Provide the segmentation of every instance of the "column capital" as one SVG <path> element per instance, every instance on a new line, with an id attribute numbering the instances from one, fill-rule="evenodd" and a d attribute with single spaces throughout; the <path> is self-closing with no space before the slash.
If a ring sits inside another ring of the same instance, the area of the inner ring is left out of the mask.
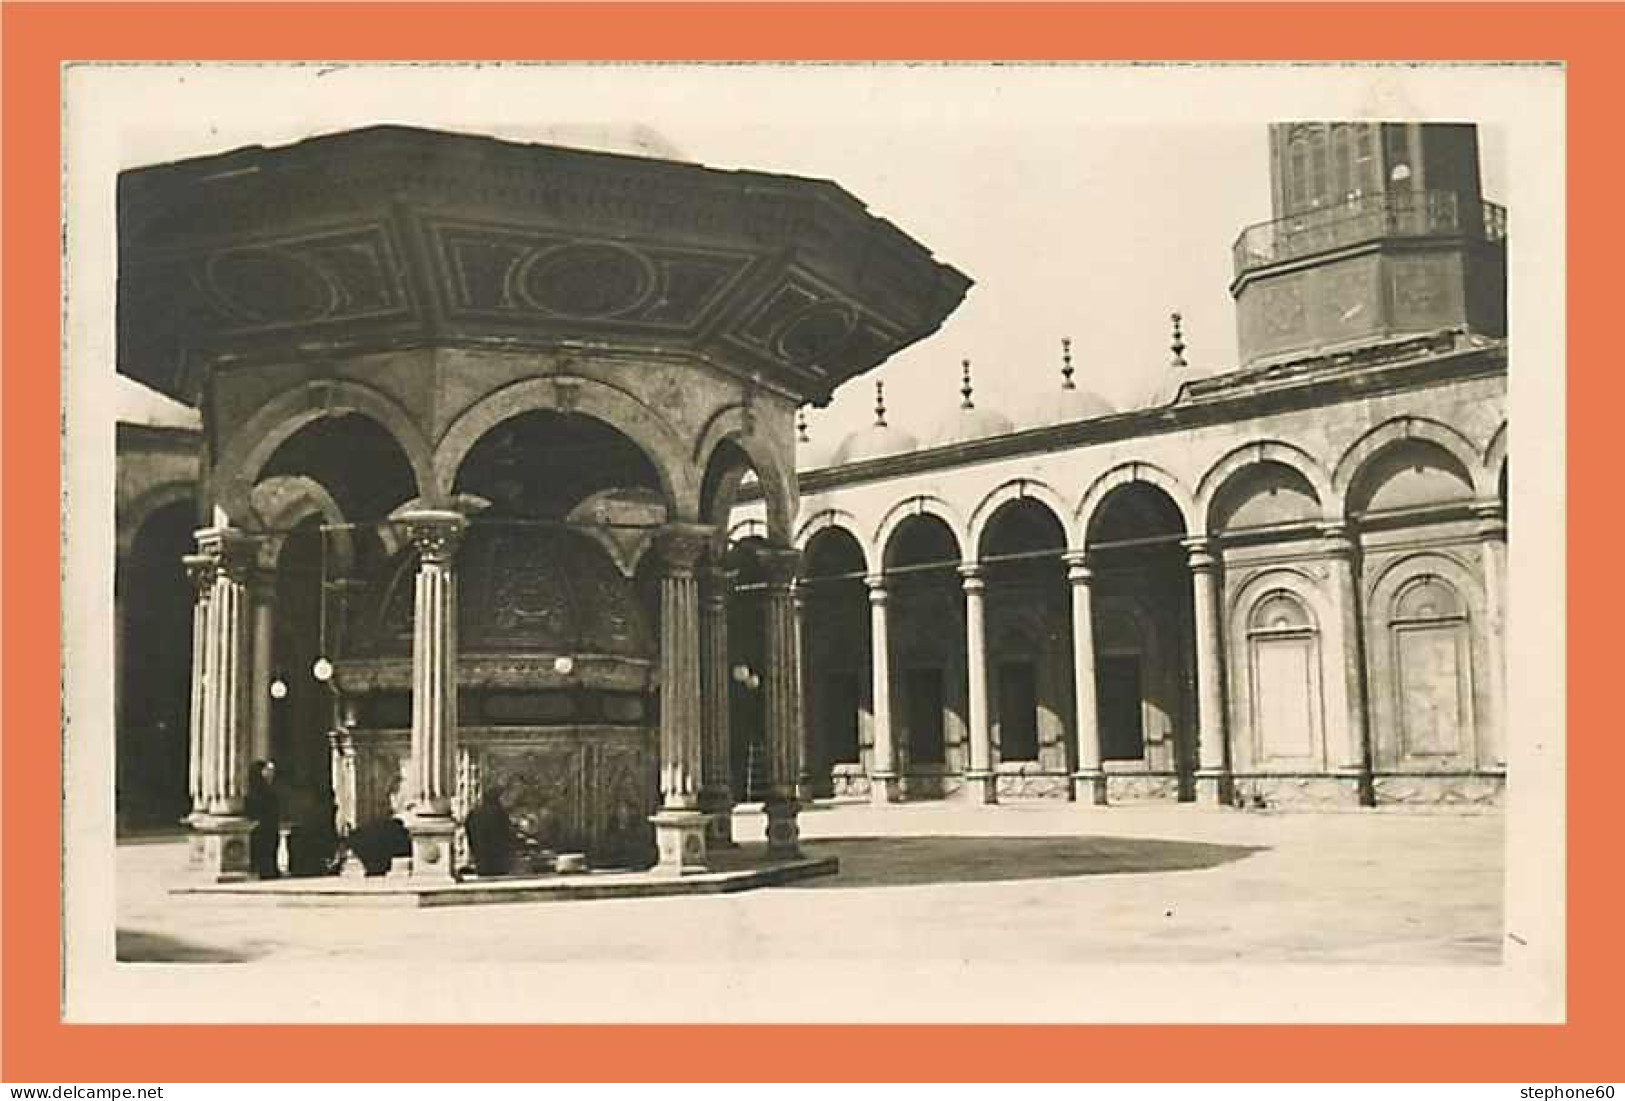
<path id="1" fill-rule="evenodd" d="M 1324 524 L 1319 527 L 1321 536 L 1325 543 L 1325 550 L 1330 556 L 1352 556 L 1357 550 L 1357 541 L 1354 530 L 1348 523 L 1338 521 Z"/>
<path id="2" fill-rule="evenodd" d="M 801 562 L 801 552 L 793 548 L 781 547 L 768 547 L 757 552 L 757 559 L 762 568 L 769 588 L 786 589 L 794 585 Z"/>
<path id="3" fill-rule="evenodd" d="M 658 529 L 655 536 L 655 543 L 669 574 L 692 574 L 705 556 L 716 535 L 715 529 L 706 525 L 683 523 L 670 523 Z"/>
<path id="4" fill-rule="evenodd" d="M 201 558 L 211 562 L 215 576 L 225 575 L 240 582 L 245 580 L 258 563 L 261 539 L 237 528 L 218 526 L 198 530 L 194 533 L 199 553 L 188 558 Z"/>
<path id="5" fill-rule="evenodd" d="M 958 573 L 962 580 L 962 588 L 967 593 L 979 593 L 984 591 L 986 587 L 983 567 L 978 563 L 963 563 L 958 568 Z"/>
<path id="6" fill-rule="evenodd" d="M 182 556 L 182 560 L 188 579 L 194 588 L 194 596 L 198 599 L 207 599 L 212 587 L 217 571 L 217 562 L 215 556 L 205 553 L 195 553 Z"/>
<path id="7" fill-rule="evenodd" d="M 1475 502 L 1471 508 L 1477 523 L 1477 530 L 1481 539 L 1505 541 L 1507 535 L 1506 510 L 1499 500 Z"/>
<path id="8" fill-rule="evenodd" d="M 725 608 L 736 573 L 713 561 L 709 561 L 697 568 L 696 573 L 700 582 L 702 602 L 715 611 Z"/>
<path id="9" fill-rule="evenodd" d="M 1217 547 L 1214 539 L 1204 536 L 1183 538 L 1180 542 L 1187 552 L 1189 566 L 1192 571 L 1201 572 L 1212 571 L 1218 567 Z"/>
<path id="10" fill-rule="evenodd" d="M 393 514 L 391 520 L 402 528 L 405 535 L 417 550 L 421 561 L 426 564 L 449 564 L 454 557 L 468 523 L 467 517 L 461 512 L 443 509 L 415 509 Z"/>
<path id="11" fill-rule="evenodd" d="M 1089 564 L 1089 557 L 1087 551 L 1083 549 L 1075 549 L 1064 552 L 1061 558 L 1067 567 L 1067 579 L 1073 585 L 1087 585 L 1091 583 L 1095 573 Z"/>
<path id="12" fill-rule="evenodd" d="M 888 598 L 888 591 L 886 575 L 882 573 L 865 575 L 864 582 L 869 590 L 869 597 L 872 604 L 884 604 Z"/>

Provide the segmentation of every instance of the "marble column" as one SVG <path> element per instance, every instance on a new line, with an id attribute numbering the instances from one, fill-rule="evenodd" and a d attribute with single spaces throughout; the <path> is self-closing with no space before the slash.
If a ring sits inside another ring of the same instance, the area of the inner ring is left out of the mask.
<path id="1" fill-rule="evenodd" d="M 458 726 L 457 703 L 457 597 L 454 558 L 468 521 L 460 512 L 426 509 L 398 513 L 394 518 L 418 554 L 413 634 L 413 692 L 410 771 L 408 777 L 406 825 L 412 842 L 411 874 L 414 879 L 449 881 L 455 876 L 453 845 L 456 827 L 452 813 Z"/>
<path id="2" fill-rule="evenodd" d="M 209 618 L 209 603 L 213 588 L 215 565 L 213 558 L 202 553 L 184 556 L 183 562 L 194 592 L 188 737 L 188 790 L 193 816 L 206 812 L 203 791 L 203 780 L 208 707 L 208 687 L 212 673 L 208 658 L 210 653 Z"/>
<path id="3" fill-rule="evenodd" d="M 700 571 L 702 696 L 702 767 L 700 809 L 710 816 L 708 839 L 713 848 L 735 848 L 732 830 L 733 804 L 730 729 L 730 703 L 732 687 L 729 651 L 728 604 L 732 576 L 719 565 L 711 564 Z"/>
<path id="4" fill-rule="evenodd" d="M 871 613 L 871 649 L 873 728 L 872 762 L 870 771 L 871 801 L 877 804 L 899 802 L 901 797 L 891 717 L 891 695 L 888 611 L 889 596 L 884 574 L 867 576 Z"/>
<path id="5" fill-rule="evenodd" d="M 1334 653 L 1339 654 L 1347 703 L 1344 740 L 1342 746 L 1328 746 L 1334 757 L 1329 762 L 1334 773 L 1352 786 L 1356 801 L 1364 805 L 1374 805 L 1374 795 L 1364 639 L 1364 623 L 1356 573 L 1358 543 L 1346 524 L 1330 524 L 1323 529 L 1336 613 L 1329 627 L 1329 641 Z"/>
<path id="6" fill-rule="evenodd" d="M 1229 804 L 1231 796 L 1231 779 L 1227 763 L 1227 741 L 1223 684 L 1224 668 L 1219 563 L 1210 539 L 1192 538 L 1185 541 L 1192 578 L 1198 703 L 1198 767 L 1196 775 L 1196 794 L 1199 802 L 1220 805 Z"/>
<path id="7" fill-rule="evenodd" d="M 814 746 L 814 722 L 810 694 L 811 679 L 807 659 L 806 626 L 807 606 L 806 587 L 798 580 L 792 584 L 792 593 L 796 667 L 799 687 L 798 752 L 798 771 L 796 781 L 796 796 L 798 803 L 804 806 L 811 804 L 816 798 L 815 766 L 828 776 L 828 765 L 815 759 Z"/>
<path id="8" fill-rule="evenodd" d="M 270 684 L 273 678 L 275 571 L 256 567 L 249 577 L 249 597 L 252 610 L 251 680 L 249 692 L 251 718 L 250 759 L 272 759 L 272 734 L 274 701 L 270 694 Z M 279 761 L 279 772 L 284 772 L 285 765 Z"/>
<path id="9" fill-rule="evenodd" d="M 711 816 L 699 809 L 703 770 L 701 695 L 701 656 L 697 564 L 714 535 L 712 528 L 675 523 L 660 530 L 657 543 L 664 570 L 661 577 L 660 746 L 661 810 L 653 817 L 658 851 L 657 871 L 671 876 L 707 871 L 706 835 Z"/>
<path id="10" fill-rule="evenodd" d="M 784 859 L 800 856 L 796 783 L 800 775 L 802 711 L 801 683 L 794 603 L 794 587 L 801 554 L 792 548 L 774 548 L 761 552 L 760 557 L 766 579 L 765 617 L 766 665 L 764 687 L 768 757 L 768 781 L 764 809 L 767 821 L 767 843 L 769 858 Z"/>
<path id="11" fill-rule="evenodd" d="M 1486 612 L 1486 641 L 1489 654 L 1488 670 L 1489 690 L 1489 732 L 1481 759 L 1491 768 L 1505 769 L 1508 739 L 1508 716 L 1506 684 L 1507 528 L 1504 508 L 1498 500 L 1477 504 L 1478 532 L 1482 547 Z"/>
<path id="12" fill-rule="evenodd" d="M 993 767 L 990 724 L 988 710 L 988 680 L 985 633 L 985 583 L 980 565 L 968 564 L 959 567 L 965 604 L 968 712 L 969 766 L 966 776 L 966 786 L 972 800 L 983 805 L 997 802 L 996 777 Z"/>
<path id="13" fill-rule="evenodd" d="M 256 554 L 256 541 L 240 531 L 225 526 L 200 530 L 197 534 L 201 572 L 212 574 L 203 623 L 204 645 L 200 751 L 197 756 L 198 781 L 197 810 L 192 816 L 191 863 L 194 872 L 215 881 L 245 880 L 249 871 L 248 835 L 254 824 L 243 815 L 248 769 L 249 715 L 248 703 L 251 623 L 247 585 Z"/>
<path id="14" fill-rule="evenodd" d="M 1065 555 L 1070 590 L 1073 648 L 1075 711 L 1077 737 L 1077 769 L 1073 775 L 1074 801 L 1083 806 L 1099 806 L 1107 803 L 1107 779 L 1103 770 L 1097 699 L 1096 666 L 1092 609 L 1092 589 L 1093 573 L 1088 565 L 1085 552 L 1075 551 Z"/>

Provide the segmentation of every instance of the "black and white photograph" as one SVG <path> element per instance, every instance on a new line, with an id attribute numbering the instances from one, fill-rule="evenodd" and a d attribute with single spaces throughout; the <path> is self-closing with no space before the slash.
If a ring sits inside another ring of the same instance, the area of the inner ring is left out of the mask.
<path id="1" fill-rule="evenodd" d="M 1549 65 L 389 65 L 81 64 L 66 69 L 65 1019 L 85 1022 L 1560 1021 L 1563 1013 L 1563 68 Z"/>

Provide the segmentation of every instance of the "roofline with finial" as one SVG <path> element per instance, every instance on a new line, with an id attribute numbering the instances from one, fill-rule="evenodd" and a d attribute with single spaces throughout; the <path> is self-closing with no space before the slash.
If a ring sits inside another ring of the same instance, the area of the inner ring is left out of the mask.
<path id="1" fill-rule="evenodd" d="M 1072 391 L 1077 389 L 1076 385 L 1073 379 L 1074 369 L 1071 356 L 1071 337 L 1061 337 L 1062 353 L 1062 372 L 1063 378 L 1062 391 Z"/>
<path id="2" fill-rule="evenodd" d="M 973 394 L 973 388 L 971 378 L 971 360 L 965 357 L 962 361 L 962 383 L 960 391 L 962 398 L 960 409 L 965 410 L 974 409 Z"/>

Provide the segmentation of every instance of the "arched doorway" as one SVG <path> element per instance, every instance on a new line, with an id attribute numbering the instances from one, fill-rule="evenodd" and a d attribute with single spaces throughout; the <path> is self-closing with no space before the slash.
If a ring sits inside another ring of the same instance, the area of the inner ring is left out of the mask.
<path id="1" fill-rule="evenodd" d="M 983 528 L 977 552 L 985 583 L 988 708 L 998 798 L 1041 797 L 1067 798 L 1070 792 L 1069 730 L 1074 709 L 1066 568 L 1062 559 L 1067 543 L 1064 527 L 1050 507 L 1035 497 L 1022 497 L 1000 504 Z"/>
<path id="2" fill-rule="evenodd" d="M 804 684 L 805 717 L 810 729 L 808 766 L 814 794 L 822 796 L 868 796 L 869 788 L 867 777 L 873 749 L 869 609 L 865 583 L 866 565 L 861 544 L 849 530 L 834 525 L 821 528 L 808 539 L 803 559 L 804 639 L 807 678 Z"/>
<path id="3" fill-rule="evenodd" d="M 191 809 L 188 787 L 188 762 L 193 590 L 182 561 L 194 548 L 196 504 L 183 499 L 158 508 L 139 525 L 126 558 L 119 563 L 116 580 L 118 602 L 122 612 L 115 773 L 116 822 L 120 831 L 178 828 Z"/>
<path id="4" fill-rule="evenodd" d="M 891 611 L 889 631 L 892 734 L 903 798 L 937 798 L 957 792 L 969 763 L 966 666 L 963 599 L 958 571 L 963 559 L 959 541 L 945 519 L 931 512 L 921 511 L 904 517 L 894 528 L 883 549 L 882 558 Z"/>
<path id="5" fill-rule="evenodd" d="M 1143 799 L 1193 799 L 1197 758 L 1194 623 L 1191 575 L 1183 542 L 1188 533 L 1183 512 L 1165 489 L 1147 481 L 1126 481 L 1109 489 L 1086 521 L 1085 544 L 1093 577 L 1093 626 L 1097 720 L 1108 801 L 1116 802 Z"/>

